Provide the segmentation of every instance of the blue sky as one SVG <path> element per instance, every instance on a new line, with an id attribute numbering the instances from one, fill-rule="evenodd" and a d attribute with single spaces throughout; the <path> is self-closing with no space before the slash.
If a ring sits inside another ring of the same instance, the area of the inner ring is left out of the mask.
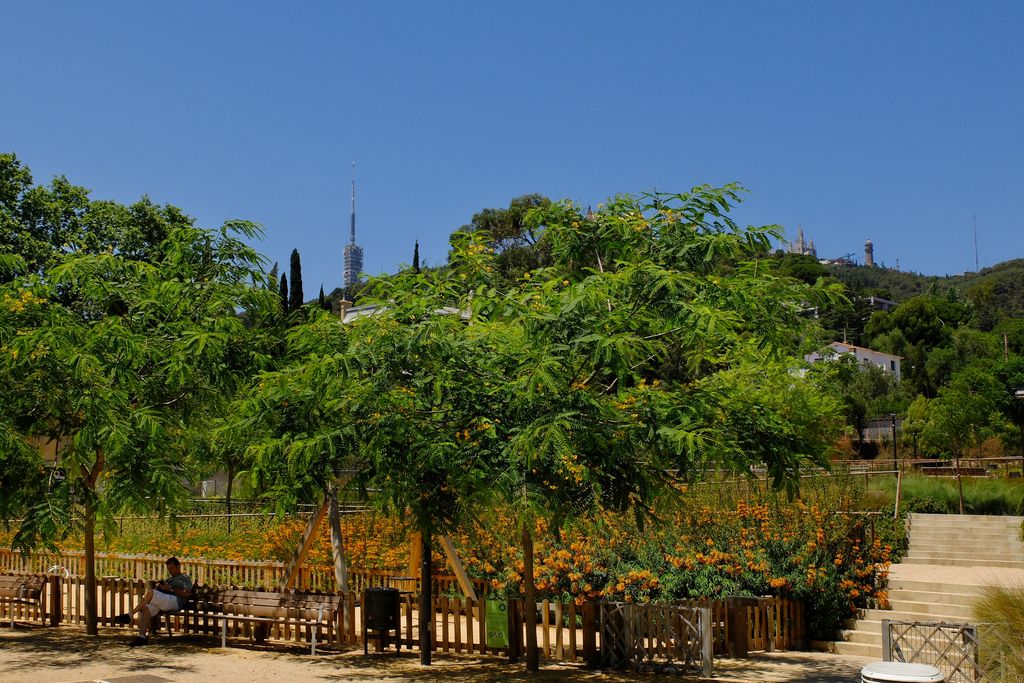
<path id="1" fill-rule="evenodd" d="M 414 239 L 429 263 L 444 262 L 448 235 L 482 207 L 505 206 L 513 196 L 533 191 L 594 204 L 618 192 L 683 191 L 698 183 L 742 182 L 752 193 L 736 216 L 747 224 L 781 223 L 792 236 L 800 224 L 823 256 L 862 255 L 865 238 L 874 240 L 876 261 L 924 273 L 959 273 L 974 268 L 972 212 L 977 214 L 981 266 L 1024 255 L 1024 237 L 1019 198 L 1024 177 L 1024 2 L 733 2 L 729 3 L 487 2 L 262 3 L 258 2 L 7 2 L 0 5 L 1 92 L 0 150 L 16 152 L 42 182 L 61 172 L 96 196 L 130 202 L 143 194 L 178 205 L 209 227 L 229 218 L 251 218 L 267 228 L 261 252 L 285 265 L 292 247 L 301 251 L 307 297 L 340 284 L 341 252 L 347 237 L 351 161 L 358 162 L 358 233 L 370 272 L 389 271 L 411 260 Z"/>

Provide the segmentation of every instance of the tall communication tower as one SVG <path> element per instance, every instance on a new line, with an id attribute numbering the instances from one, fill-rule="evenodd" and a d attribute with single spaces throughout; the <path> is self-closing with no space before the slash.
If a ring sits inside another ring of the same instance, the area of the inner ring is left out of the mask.
<path id="1" fill-rule="evenodd" d="M 356 228 L 355 197 L 355 162 L 352 163 L 352 171 L 351 208 L 350 231 L 350 239 L 344 250 L 343 277 L 343 284 L 347 295 L 349 289 L 360 281 L 360 274 L 363 270 L 363 248 L 357 245 L 355 236 Z"/>

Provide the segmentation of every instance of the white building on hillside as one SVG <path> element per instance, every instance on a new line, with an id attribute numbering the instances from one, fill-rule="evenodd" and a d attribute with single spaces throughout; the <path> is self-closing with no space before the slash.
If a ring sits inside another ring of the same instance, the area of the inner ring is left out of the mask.
<path id="1" fill-rule="evenodd" d="M 864 365 L 874 365 L 893 375 L 897 383 L 901 380 L 900 356 L 873 350 L 844 342 L 830 342 L 828 349 L 821 353 L 814 352 L 805 356 L 805 360 L 810 363 L 831 359 L 843 354 L 852 354 L 857 362 Z"/>

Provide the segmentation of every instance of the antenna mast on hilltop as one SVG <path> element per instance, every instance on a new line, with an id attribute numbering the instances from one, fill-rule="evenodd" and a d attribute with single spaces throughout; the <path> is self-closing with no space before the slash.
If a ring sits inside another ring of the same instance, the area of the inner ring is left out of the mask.
<path id="1" fill-rule="evenodd" d="M 346 295 L 350 295 L 350 288 L 359 282 L 360 274 L 363 270 L 363 249 L 356 244 L 355 233 L 356 224 L 355 201 L 355 163 L 353 160 L 352 168 L 351 208 L 350 227 L 350 241 L 344 248 L 343 286 L 346 290 Z"/>

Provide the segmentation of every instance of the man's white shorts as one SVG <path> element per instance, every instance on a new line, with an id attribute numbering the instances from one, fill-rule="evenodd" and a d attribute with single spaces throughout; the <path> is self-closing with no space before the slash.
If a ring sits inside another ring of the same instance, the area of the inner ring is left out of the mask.
<path id="1" fill-rule="evenodd" d="M 173 612 L 179 609 L 177 597 L 174 595 L 164 593 L 154 590 L 152 599 L 147 606 L 151 616 L 155 617 L 160 612 Z"/>

